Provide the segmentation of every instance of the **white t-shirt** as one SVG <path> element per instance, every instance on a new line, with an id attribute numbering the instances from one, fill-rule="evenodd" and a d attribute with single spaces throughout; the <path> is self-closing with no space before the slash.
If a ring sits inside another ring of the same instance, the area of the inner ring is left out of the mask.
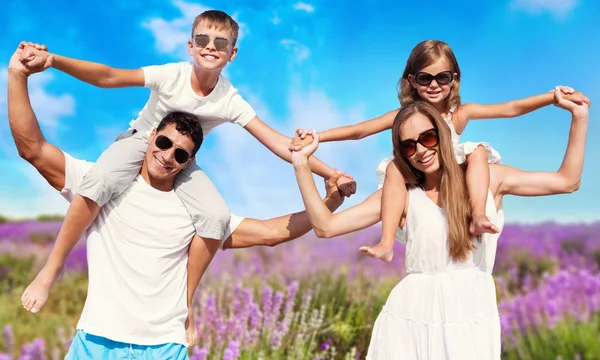
<path id="1" fill-rule="evenodd" d="M 188 246 L 195 232 L 192 221 L 183 204 L 173 191 L 160 191 L 151 186 L 139 175 L 128 189 L 101 208 L 98 216 L 86 233 L 89 282 L 87 296 L 77 329 L 116 341 L 140 345 L 154 345 L 168 343 L 185 344 L 185 322 L 187 315 L 187 256 Z M 94 163 L 76 159 L 65 153 L 65 186 L 61 193 L 67 200 L 71 201 L 84 176 Z M 233 215 L 227 237 L 241 223 L 242 219 Z"/>
<path id="2" fill-rule="evenodd" d="M 206 97 L 199 96 L 193 90 L 191 84 L 191 77 L 193 73 L 193 68 L 191 62 L 182 62 L 143 67 L 145 79 L 145 87 L 151 88 L 151 96 L 139 114 L 137 119 L 130 122 L 130 126 L 138 131 L 148 133 L 153 129 L 157 127 L 160 122 L 167 114 L 177 111 L 191 113 L 198 116 L 205 136 L 216 126 L 229 122 L 235 123 L 243 127 L 257 115 L 252 107 L 241 97 L 226 77 L 220 75 L 216 85 L 212 92 Z"/>

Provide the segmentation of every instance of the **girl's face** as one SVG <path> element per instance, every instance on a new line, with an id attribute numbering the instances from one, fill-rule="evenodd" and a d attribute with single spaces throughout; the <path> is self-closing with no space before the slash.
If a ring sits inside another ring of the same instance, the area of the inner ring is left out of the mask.
<path id="1" fill-rule="evenodd" d="M 432 64 L 421 69 L 421 70 L 414 74 L 409 75 L 409 80 L 414 89 L 416 90 L 421 99 L 430 103 L 434 106 L 438 104 L 443 103 L 450 93 L 456 74 L 451 70 L 451 66 L 445 58 L 442 58 Z"/>

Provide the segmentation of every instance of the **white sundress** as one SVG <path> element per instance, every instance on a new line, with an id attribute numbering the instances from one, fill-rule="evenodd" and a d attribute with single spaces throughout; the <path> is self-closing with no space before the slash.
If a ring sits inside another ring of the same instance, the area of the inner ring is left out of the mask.
<path id="1" fill-rule="evenodd" d="M 399 230 L 403 235 L 398 239 L 406 245 L 405 263 L 408 275 L 395 286 L 375 322 L 366 359 L 371 360 L 499 360 L 501 352 L 501 332 L 494 280 L 491 274 L 494 264 L 498 235 L 484 234 L 481 243 L 474 241 L 476 249 L 466 262 L 455 262 L 449 257 L 447 246 L 447 220 L 445 210 L 436 205 L 421 188 L 413 188 L 408 191 L 408 209 L 405 227 Z M 486 207 L 487 214 L 501 230 L 504 223 L 503 208 L 497 210 L 490 190 Z"/>

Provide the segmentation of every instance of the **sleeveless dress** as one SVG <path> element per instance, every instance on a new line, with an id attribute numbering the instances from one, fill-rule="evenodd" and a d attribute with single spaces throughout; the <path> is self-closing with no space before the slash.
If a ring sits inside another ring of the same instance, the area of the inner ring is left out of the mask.
<path id="1" fill-rule="evenodd" d="M 452 116 L 456 108 L 454 107 L 450 109 L 448 116 L 444 117 L 444 121 L 448 124 L 451 132 L 452 141 L 456 159 L 459 164 L 465 163 L 467 155 L 471 154 L 480 145 L 486 149 L 488 156 L 488 164 L 496 164 L 501 162 L 501 155 L 494 149 L 493 149 L 489 143 L 481 142 L 468 142 L 460 143 L 460 135 L 457 134 L 452 122 Z M 380 187 L 381 188 L 387 167 L 390 162 L 393 161 L 393 155 L 383 160 L 382 160 L 377 168 L 376 173 L 379 179 Z"/>
<path id="2" fill-rule="evenodd" d="M 402 234 L 400 239 L 406 246 L 405 263 L 408 275 L 395 286 L 375 322 L 366 359 L 371 360 L 499 360 L 501 352 L 500 341 L 501 332 L 495 286 L 491 273 L 493 268 L 498 235 L 483 234 L 481 243 L 474 241 L 476 248 L 465 262 L 455 262 L 449 256 L 447 248 L 447 219 L 445 211 L 434 203 L 421 188 L 413 188 L 408 191 L 408 208 L 405 226 L 399 230 Z M 490 190 L 486 207 L 488 216 L 502 228 L 504 217 L 502 209 L 497 210 Z"/>

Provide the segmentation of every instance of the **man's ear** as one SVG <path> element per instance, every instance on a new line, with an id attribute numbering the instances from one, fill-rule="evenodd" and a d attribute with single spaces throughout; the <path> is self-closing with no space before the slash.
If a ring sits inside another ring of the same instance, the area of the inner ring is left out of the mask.
<path id="1" fill-rule="evenodd" d="M 186 163 L 182 168 L 184 169 L 188 167 L 190 163 L 191 164 L 195 159 L 195 156 L 191 156 Z"/>

